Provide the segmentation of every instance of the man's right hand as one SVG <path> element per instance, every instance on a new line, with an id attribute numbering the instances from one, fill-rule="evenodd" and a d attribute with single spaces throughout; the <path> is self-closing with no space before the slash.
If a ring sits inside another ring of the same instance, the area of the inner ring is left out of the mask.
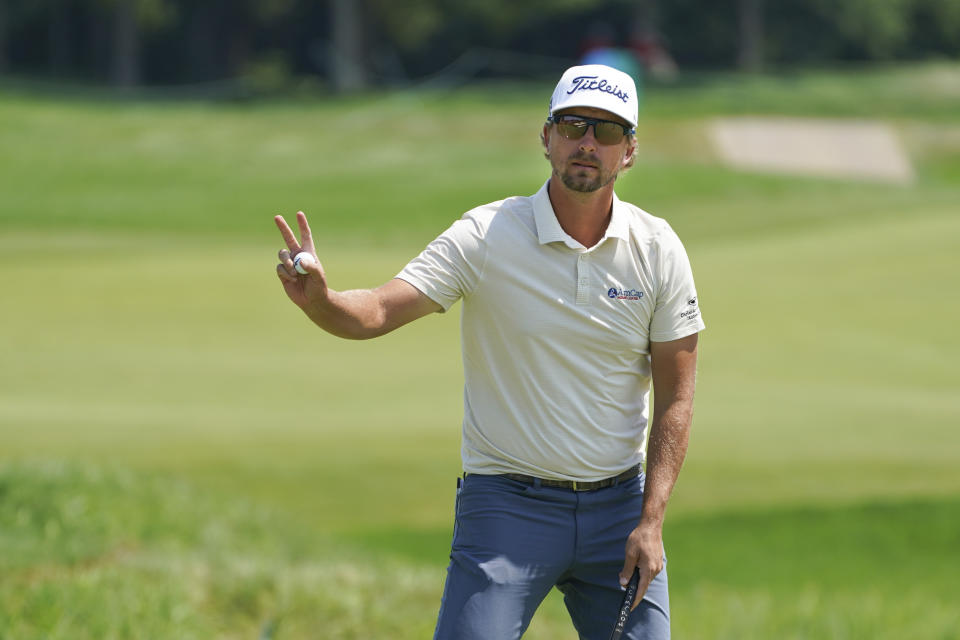
<path id="1" fill-rule="evenodd" d="M 276 267 L 276 271 L 286 293 L 293 303 L 305 311 L 311 306 L 322 305 L 327 301 L 329 292 L 323 268 L 317 258 L 310 228 L 305 214 L 301 211 L 297 213 L 297 219 L 301 241 L 299 242 L 282 215 L 277 215 L 274 219 L 288 248 L 279 251 L 278 255 L 280 262 Z M 314 257 L 314 261 L 300 264 L 307 272 L 305 276 L 295 270 L 293 259 L 299 252 L 307 252 Z"/>

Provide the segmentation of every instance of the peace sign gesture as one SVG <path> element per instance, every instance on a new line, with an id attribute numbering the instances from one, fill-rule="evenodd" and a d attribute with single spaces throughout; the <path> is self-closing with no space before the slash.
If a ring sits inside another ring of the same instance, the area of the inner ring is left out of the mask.
<path id="1" fill-rule="evenodd" d="M 306 311 L 307 307 L 326 303 L 329 293 L 323 269 L 317 258 L 310 228 L 305 214 L 301 211 L 296 214 L 301 241 L 299 242 L 282 215 L 277 215 L 274 219 L 286 244 L 287 248 L 279 251 L 278 255 L 280 262 L 275 269 L 287 295 L 297 306 Z M 301 260 L 300 267 L 306 271 L 306 275 L 299 274 L 294 265 L 294 258 L 301 252 L 307 252 L 314 260 Z"/>

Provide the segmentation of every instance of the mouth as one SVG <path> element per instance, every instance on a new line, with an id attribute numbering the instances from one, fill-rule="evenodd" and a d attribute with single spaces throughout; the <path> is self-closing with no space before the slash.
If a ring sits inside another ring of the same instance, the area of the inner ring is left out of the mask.
<path id="1" fill-rule="evenodd" d="M 597 170 L 600 164 L 588 156 L 581 155 L 570 158 L 570 163 L 574 168 L 583 169 L 590 169 Z"/>

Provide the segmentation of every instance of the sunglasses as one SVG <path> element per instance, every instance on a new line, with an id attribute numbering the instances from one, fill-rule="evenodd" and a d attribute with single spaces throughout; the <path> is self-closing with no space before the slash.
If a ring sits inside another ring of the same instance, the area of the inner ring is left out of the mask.
<path id="1" fill-rule="evenodd" d="M 594 137 L 599 144 L 606 145 L 612 145 L 619 144 L 625 136 L 635 134 L 636 130 L 620 123 L 612 121 L 592 118 L 576 115 L 549 116 L 547 121 L 557 125 L 558 130 L 562 136 L 570 140 L 578 140 L 583 137 L 591 125 L 594 130 Z"/>

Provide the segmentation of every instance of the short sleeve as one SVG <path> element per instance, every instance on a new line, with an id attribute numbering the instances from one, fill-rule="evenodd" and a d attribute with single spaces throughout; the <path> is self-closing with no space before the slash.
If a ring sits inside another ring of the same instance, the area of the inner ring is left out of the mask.
<path id="1" fill-rule="evenodd" d="M 482 272 L 486 254 L 486 248 L 483 227 L 479 218 L 474 212 L 468 212 L 432 242 L 415 258 L 408 263 L 396 277 L 409 283 L 447 311 L 459 298 L 469 295 L 476 285 Z"/>
<path id="2" fill-rule="evenodd" d="M 660 342 L 676 340 L 698 332 L 705 328 L 699 306 L 699 301 L 688 256 L 679 238 L 668 224 L 661 235 L 659 274 L 660 278 L 656 304 L 650 328 L 650 340 Z"/>

